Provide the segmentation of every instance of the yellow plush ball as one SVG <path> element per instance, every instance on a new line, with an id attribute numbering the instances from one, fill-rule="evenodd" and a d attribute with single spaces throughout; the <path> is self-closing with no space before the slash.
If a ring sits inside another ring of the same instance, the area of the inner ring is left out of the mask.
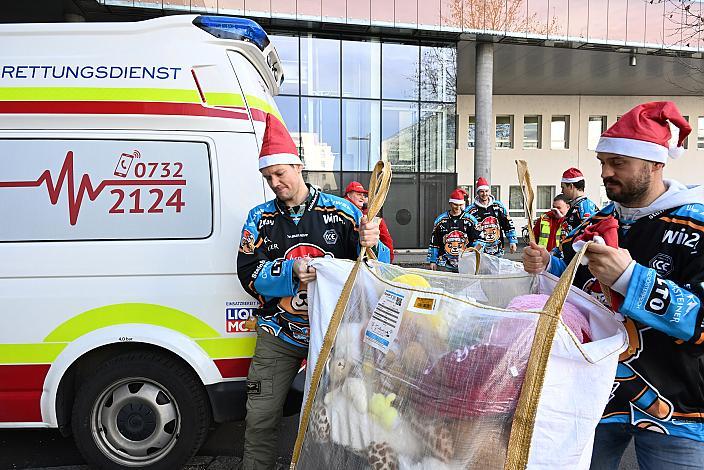
<path id="1" fill-rule="evenodd" d="M 427 280 L 423 277 L 417 274 L 402 274 L 391 281 L 408 285 L 412 287 L 419 287 L 426 288 L 431 287 Z"/>

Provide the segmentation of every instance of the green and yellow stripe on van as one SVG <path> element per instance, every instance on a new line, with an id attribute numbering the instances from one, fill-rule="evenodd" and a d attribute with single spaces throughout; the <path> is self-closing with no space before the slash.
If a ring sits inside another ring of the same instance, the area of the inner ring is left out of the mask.
<path id="1" fill-rule="evenodd" d="M 62 323 L 46 336 L 41 343 L 11 344 L 0 344 L 0 364 L 52 364 L 66 346 L 84 335 L 102 328 L 128 324 L 145 324 L 163 327 L 184 334 L 200 346 L 211 359 L 249 358 L 253 355 L 256 337 L 222 337 L 215 329 L 196 317 L 180 310 L 159 305 L 142 303 L 126 303 L 105 306 L 86 311 Z"/>

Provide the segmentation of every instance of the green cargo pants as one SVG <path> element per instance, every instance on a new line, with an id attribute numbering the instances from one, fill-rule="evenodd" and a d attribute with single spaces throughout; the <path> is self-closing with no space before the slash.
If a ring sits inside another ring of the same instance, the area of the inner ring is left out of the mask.
<path id="1" fill-rule="evenodd" d="M 301 364 L 302 359 L 307 358 L 307 349 L 297 347 L 257 328 L 257 342 L 247 378 L 247 406 L 243 470 L 267 470 L 274 469 L 278 453 L 277 448 L 280 423 L 287 394 Z"/>

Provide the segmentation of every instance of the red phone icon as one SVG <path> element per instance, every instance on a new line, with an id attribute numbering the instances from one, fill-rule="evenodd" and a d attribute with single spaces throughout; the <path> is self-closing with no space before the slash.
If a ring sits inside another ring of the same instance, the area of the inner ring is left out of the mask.
<path id="1" fill-rule="evenodd" d="M 127 177 L 128 172 L 131 167 L 132 162 L 134 158 L 140 158 L 140 152 L 136 150 L 132 154 L 122 153 L 117 163 L 114 173 L 115 176 L 122 177 Z"/>

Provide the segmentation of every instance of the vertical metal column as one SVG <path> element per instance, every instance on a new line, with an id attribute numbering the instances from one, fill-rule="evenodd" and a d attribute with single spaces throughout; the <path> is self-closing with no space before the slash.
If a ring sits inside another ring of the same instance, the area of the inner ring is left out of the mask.
<path id="1" fill-rule="evenodd" d="M 493 62 L 494 44 L 490 42 L 478 42 L 476 46 L 475 89 L 475 138 L 474 161 L 474 180 L 483 177 L 491 182 L 491 158 L 493 126 Z"/>

